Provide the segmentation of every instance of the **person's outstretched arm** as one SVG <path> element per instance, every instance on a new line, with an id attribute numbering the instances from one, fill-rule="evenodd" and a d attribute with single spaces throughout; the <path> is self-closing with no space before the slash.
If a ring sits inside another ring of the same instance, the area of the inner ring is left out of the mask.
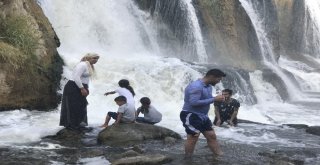
<path id="1" fill-rule="evenodd" d="M 109 91 L 111 92 L 106 92 L 104 95 L 106 96 L 110 94 L 115 94 L 117 92 L 113 91 Z"/>

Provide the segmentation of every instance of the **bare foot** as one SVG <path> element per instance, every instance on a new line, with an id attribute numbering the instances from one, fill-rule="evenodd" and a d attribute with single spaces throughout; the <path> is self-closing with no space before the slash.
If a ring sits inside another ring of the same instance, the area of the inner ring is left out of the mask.
<path id="1" fill-rule="evenodd" d="M 104 124 L 99 127 L 105 127 L 105 128 L 109 126 L 106 124 Z"/>
<path id="2" fill-rule="evenodd" d="M 214 155 L 215 154 L 217 156 L 222 156 L 224 154 L 221 150 L 219 151 L 215 151 Z"/>

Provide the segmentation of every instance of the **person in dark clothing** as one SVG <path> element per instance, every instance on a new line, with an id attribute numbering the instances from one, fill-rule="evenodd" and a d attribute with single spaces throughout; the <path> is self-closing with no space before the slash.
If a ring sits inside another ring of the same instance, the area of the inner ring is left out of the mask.
<path id="1" fill-rule="evenodd" d="M 236 126 L 238 122 L 237 121 L 237 116 L 240 105 L 240 104 L 236 99 L 232 98 L 231 97 L 233 93 L 233 91 L 229 89 L 225 89 L 222 91 L 222 95 L 225 97 L 225 101 L 221 102 L 214 102 L 215 112 L 215 118 L 213 124 L 217 126 L 221 126 L 224 122 L 226 122 L 231 126 Z"/>
<path id="2" fill-rule="evenodd" d="M 96 53 L 87 53 L 75 67 L 72 74 L 72 78 L 67 82 L 64 88 L 62 99 L 60 119 L 59 125 L 71 130 L 79 130 L 88 124 L 87 119 L 87 105 L 88 103 L 86 98 L 89 94 L 88 85 L 90 77 L 94 74 L 94 69 L 93 65 L 98 61 L 99 57 Z"/>

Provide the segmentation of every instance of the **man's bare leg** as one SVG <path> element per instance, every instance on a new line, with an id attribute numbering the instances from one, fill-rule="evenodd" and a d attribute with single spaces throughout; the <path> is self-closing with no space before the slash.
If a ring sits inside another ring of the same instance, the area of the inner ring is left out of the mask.
<path id="1" fill-rule="evenodd" d="M 223 152 L 221 150 L 219 145 L 217 141 L 216 135 L 214 131 L 214 130 L 210 131 L 205 131 L 203 134 L 207 140 L 207 143 L 210 149 L 214 154 L 219 155 L 217 156 L 223 155 Z"/>
<path id="2" fill-rule="evenodd" d="M 108 127 L 108 124 L 111 118 L 109 115 L 107 115 L 105 121 L 105 123 L 99 127 Z"/>
<path id="3" fill-rule="evenodd" d="M 193 135 L 189 135 L 188 133 L 187 138 L 187 139 L 185 143 L 185 158 L 191 158 L 192 155 L 194 151 L 195 146 L 198 140 L 200 134 Z"/>

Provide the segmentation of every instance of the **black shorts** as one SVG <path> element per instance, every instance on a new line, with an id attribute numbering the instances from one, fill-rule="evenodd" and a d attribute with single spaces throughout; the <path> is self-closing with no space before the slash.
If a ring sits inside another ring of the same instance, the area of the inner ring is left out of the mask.
<path id="1" fill-rule="evenodd" d="M 108 116 L 109 116 L 115 120 L 117 119 L 118 114 L 115 112 L 108 112 Z"/>
<path id="2" fill-rule="evenodd" d="M 206 131 L 210 131 L 213 130 L 212 125 L 212 123 L 208 116 L 204 115 L 201 115 L 186 111 L 181 111 L 180 116 L 180 118 L 182 122 L 184 127 L 187 134 L 193 135 L 197 134 L 201 132 L 202 133 Z"/>

